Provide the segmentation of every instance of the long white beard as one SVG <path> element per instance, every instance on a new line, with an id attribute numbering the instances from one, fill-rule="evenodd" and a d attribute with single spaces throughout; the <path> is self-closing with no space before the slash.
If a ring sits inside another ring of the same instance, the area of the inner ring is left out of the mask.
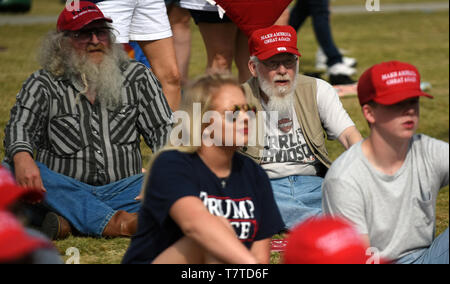
<path id="1" fill-rule="evenodd" d="M 69 70 L 68 74 L 72 79 L 77 80 L 81 79 L 81 83 L 90 91 L 88 93 L 95 93 L 95 99 L 109 107 L 115 108 L 120 104 L 121 98 L 121 92 L 123 81 L 123 76 L 119 67 L 121 55 L 117 53 L 121 51 L 113 49 L 105 53 L 102 62 L 98 64 L 93 62 L 86 56 L 80 56 L 74 52 L 71 53 L 70 60 L 67 67 Z M 89 96 L 85 92 L 84 95 Z"/>
<path id="2" fill-rule="evenodd" d="M 295 87 L 297 84 L 298 76 L 297 72 L 293 79 L 288 75 L 282 76 L 278 75 L 274 77 L 272 82 L 270 82 L 263 77 L 260 73 L 258 69 L 256 71 L 258 76 L 258 80 L 261 90 L 270 98 L 267 105 L 268 111 L 276 111 L 280 113 L 289 113 L 291 112 L 294 100 Z M 286 86 L 276 86 L 274 82 L 278 80 L 289 80 L 290 84 Z"/>
<path id="3" fill-rule="evenodd" d="M 273 96 L 269 97 L 269 101 L 267 105 L 268 110 L 271 111 L 276 111 L 282 114 L 290 113 L 291 109 L 292 109 L 294 100 L 293 101 L 294 96 L 294 92 L 291 92 L 281 97 L 279 96 Z"/>

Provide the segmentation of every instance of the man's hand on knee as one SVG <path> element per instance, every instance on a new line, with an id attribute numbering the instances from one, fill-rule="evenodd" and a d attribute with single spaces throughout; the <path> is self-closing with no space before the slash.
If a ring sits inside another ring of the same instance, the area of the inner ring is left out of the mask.
<path id="1" fill-rule="evenodd" d="M 13 158 L 14 163 L 15 175 L 16 181 L 18 185 L 26 188 L 30 188 L 40 190 L 46 192 L 41 177 L 39 169 L 34 160 L 32 156 L 27 152 L 20 152 L 15 154 Z"/>

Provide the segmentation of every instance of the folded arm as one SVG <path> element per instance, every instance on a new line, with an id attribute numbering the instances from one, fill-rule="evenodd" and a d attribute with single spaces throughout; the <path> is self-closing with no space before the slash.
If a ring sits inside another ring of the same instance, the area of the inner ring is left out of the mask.
<path id="1" fill-rule="evenodd" d="M 256 258 L 252 254 L 238 239 L 234 231 L 221 220 L 217 217 L 209 213 L 209 212 L 199 198 L 191 196 L 187 196 L 180 199 L 173 204 L 169 213 L 173 220 L 179 225 L 185 236 L 193 240 L 213 256 L 218 259 L 226 263 L 237 264 L 256 264 Z"/>

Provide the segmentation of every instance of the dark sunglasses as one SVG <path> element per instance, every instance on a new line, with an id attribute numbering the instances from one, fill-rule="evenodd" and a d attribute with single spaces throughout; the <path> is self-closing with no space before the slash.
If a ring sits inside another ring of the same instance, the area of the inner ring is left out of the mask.
<path id="1" fill-rule="evenodd" d="M 99 41 L 105 41 L 109 39 L 110 35 L 110 33 L 112 29 L 107 27 L 102 27 L 104 28 L 98 28 L 88 29 L 70 32 L 69 31 L 67 35 L 81 43 L 85 43 L 89 42 L 92 38 L 92 35 L 95 34 L 95 35 Z"/>
<path id="2" fill-rule="evenodd" d="M 237 120 L 237 116 L 239 116 L 235 114 L 238 113 L 238 115 L 241 111 L 245 112 L 249 112 L 255 113 L 257 112 L 257 108 L 254 106 L 249 104 L 246 104 L 242 105 L 234 105 L 233 110 L 233 115 L 231 116 L 227 115 L 225 116 L 228 121 L 230 122 L 234 122 Z"/>
<path id="3" fill-rule="evenodd" d="M 234 108 L 234 112 L 244 111 L 245 112 L 250 111 L 254 113 L 256 113 L 257 109 L 255 106 L 249 104 L 245 104 L 240 106 L 239 105 L 235 105 Z"/>

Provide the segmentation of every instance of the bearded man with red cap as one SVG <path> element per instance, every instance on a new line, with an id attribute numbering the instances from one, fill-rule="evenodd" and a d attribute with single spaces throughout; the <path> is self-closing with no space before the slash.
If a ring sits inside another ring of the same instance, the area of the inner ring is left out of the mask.
<path id="1" fill-rule="evenodd" d="M 325 145 L 325 130 L 329 140 L 336 139 L 346 148 L 363 139 L 351 119 L 343 107 L 338 96 L 331 85 L 322 80 L 298 74 L 300 54 L 297 47 L 297 34 L 291 26 L 272 26 L 267 28 L 259 29 L 252 33 L 249 40 L 250 59 L 248 65 L 253 77 L 243 85 L 249 103 L 256 105 L 259 111 L 264 111 L 267 115 L 257 117 L 265 121 L 259 121 L 258 137 L 263 137 L 265 141 L 259 141 L 254 145 L 243 147 L 242 151 L 256 160 L 268 172 L 276 201 L 284 221 L 288 229 L 309 217 L 322 213 L 321 198 L 321 187 L 324 174 L 331 164 Z"/>
<path id="2" fill-rule="evenodd" d="M 408 63 L 396 61 L 389 61 L 372 66 L 360 78 L 358 84 L 358 95 L 363 114 L 370 127 L 370 134 L 368 138 L 349 149 L 335 161 L 326 176 L 323 185 L 323 206 L 326 213 L 344 217 L 353 223 L 368 245 L 377 249 L 382 257 L 398 263 L 414 263 L 418 264 L 441 263 L 449 264 L 449 235 L 448 228 L 435 239 L 436 213 L 436 201 L 439 190 L 449 184 L 449 144 L 416 132 L 419 121 L 419 97 L 433 97 L 420 89 L 420 75 L 416 67 Z"/>
<path id="3" fill-rule="evenodd" d="M 18 95 L 5 131 L 6 166 L 11 168 L 19 185 L 46 191 L 44 205 L 52 210 L 43 221 L 44 229 L 52 239 L 65 236 L 72 226 L 82 234 L 97 236 L 132 236 L 136 230 L 137 214 L 141 203 L 135 198 L 139 195 L 143 178 L 140 142 L 141 135 L 154 153 L 165 144 L 172 126 L 171 111 L 155 76 L 142 64 L 129 60 L 124 52 L 114 42 L 109 24 L 112 20 L 104 16 L 94 3 L 79 0 L 79 7 L 66 6 L 59 16 L 56 31 L 50 32 L 44 40 L 39 56 L 42 69 L 34 73 L 24 84 Z"/>

